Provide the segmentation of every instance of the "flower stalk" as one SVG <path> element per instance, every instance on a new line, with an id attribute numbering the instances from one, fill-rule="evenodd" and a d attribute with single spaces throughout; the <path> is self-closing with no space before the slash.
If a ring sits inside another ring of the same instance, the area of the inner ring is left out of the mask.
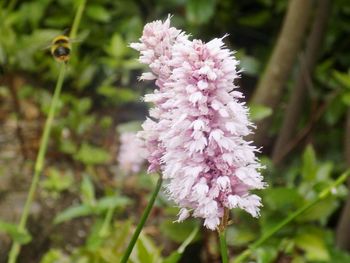
<path id="1" fill-rule="evenodd" d="M 121 263 L 126 263 L 128 260 L 134 247 L 143 227 L 145 224 L 152 209 L 159 192 L 162 184 L 162 177 L 160 174 L 159 177 L 156 187 L 153 192 L 148 204 L 144 211 L 142 216 L 131 239 L 127 248 L 120 262 Z"/>
<path id="2" fill-rule="evenodd" d="M 252 253 L 255 250 L 271 237 L 288 224 L 300 215 L 312 207 L 319 202 L 331 195 L 333 190 L 340 185 L 345 182 L 347 178 L 350 174 L 350 169 L 338 177 L 336 181 L 328 187 L 318 194 L 317 198 L 309 203 L 306 204 L 302 207 L 283 220 L 268 232 L 251 245 L 249 248 L 244 251 L 235 259 L 234 263 L 244 262 Z"/>
<path id="3" fill-rule="evenodd" d="M 224 214 L 218 227 L 218 233 L 220 245 L 220 249 L 222 261 L 222 263 L 227 263 L 228 261 L 228 252 L 226 240 L 226 230 L 229 220 L 229 209 L 227 208 L 224 209 Z"/>
<path id="4" fill-rule="evenodd" d="M 43 134 L 40 145 L 39 150 L 35 164 L 34 173 L 26 201 L 24 207 L 20 220 L 18 227 L 18 232 L 25 232 L 26 228 L 26 224 L 34 197 L 39 181 L 43 168 L 46 151 L 47 151 L 48 141 L 55 113 L 59 100 L 59 98 L 63 84 L 64 79 L 66 70 L 66 63 L 61 63 L 58 80 L 57 81 L 47 120 L 46 121 Z M 9 254 L 9 258 L 8 263 L 15 263 L 17 259 L 18 255 L 20 251 L 21 244 L 16 241 L 14 241 Z"/>
<path id="5" fill-rule="evenodd" d="M 39 148 L 39 151 L 35 163 L 34 170 L 34 174 L 31 183 L 27 198 L 25 203 L 18 227 L 18 232 L 26 232 L 26 225 L 29 215 L 30 209 L 33 203 L 34 197 L 44 165 L 45 157 L 48 145 L 49 138 L 54 118 L 63 84 L 66 72 L 67 63 L 61 63 L 60 66 L 59 75 L 56 84 L 54 93 L 50 107 L 49 112 L 47 119 L 45 123 L 44 129 Z M 77 32 L 86 3 L 86 0 L 81 0 L 78 7 L 74 20 L 72 28 L 70 35 L 71 39 L 75 37 Z M 17 259 L 19 253 L 21 248 L 21 244 L 17 241 L 13 241 L 13 243 L 9 253 L 8 263 L 16 263 Z M 15 5 L 16 1 L 11 1 L 10 8 Z"/>

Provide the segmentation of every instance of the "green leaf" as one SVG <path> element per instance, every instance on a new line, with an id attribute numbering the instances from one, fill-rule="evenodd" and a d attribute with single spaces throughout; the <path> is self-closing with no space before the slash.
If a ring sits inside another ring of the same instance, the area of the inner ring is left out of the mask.
<path id="1" fill-rule="evenodd" d="M 182 254 L 177 251 L 172 252 L 168 257 L 166 257 L 163 261 L 163 263 L 175 263 L 179 262 L 179 261 L 181 258 Z"/>
<path id="2" fill-rule="evenodd" d="M 310 228 L 297 235 L 296 239 L 295 237 L 295 242 L 298 247 L 305 251 L 306 254 L 306 258 L 311 261 L 328 261 L 330 260 L 330 256 L 325 243 L 325 238 L 324 233 L 316 229 Z"/>
<path id="3" fill-rule="evenodd" d="M 181 259 L 182 255 L 186 248 L 195 238 L 198 234 L 199 229 L 199 225 L 197 225 L 192 231 L 190 235 L 187 238 L 176 251 L 175 251 L 162 262 L 165 263 L 176 263 Z"/>
<path id="4" fill-rule="evenodd" d="M 74 206 L 68 208 L 62 212 L 57 215 L 54 220 L 54 224 L 59 224 L 72 219 L 79 217 L 87 216 L 93 214 L 94 212 L 92 207 L 84 204 L 80 205 Z"/>
<path id="5" fill-rule="evenodd" d="M 179 243 L 184 242 L 191 233 L 196 226 L 197 224 L 198 223 L 194 220 L 188 220 L 181 223 L 174 223 L 172 220 L 168 219 L 170 220 L 165 220 L 161 223 L 160 228 L 162 233 L 167 237 L 174 241 Z"/>
<path id="6" fill-rule="evenodd" d="M 238 19 L 238 23 L 245 26 L 255 27 L 259 27 L 263 25 L 270 19 L 271 15 L 269 11 L 265 10 L 250 15 L 246 15 Z"/>
<path id="7" fill-rule="evenodd" d="M 145 235 L 141 232 L 141 233 L 135 247 L 133 253 L 132 251 L 131 258 L 132 262 L 148 263 L 152 263 L 159 262 L 161 258 L 160 255 L 160 250 L 152 241 L 152 240 Z"/>
<path id="8" fill-rule="evenodd" d="M 257 239 L 258 235 L 257 237 L 258 232 L 254 229 L 251 227 L 249 227 L 245 224 L 241 224 L 240 226 L 230 227 L 227 230 L 227 241 L 228 245 L 234 246 L 241 246 L 245 245 L 254 240 Z"/>
<path id="9" fill-rule="evenodd" d="M 87 143 L 83 143 L 75 157 L 75 159 L 84 163 L 88 165 L 103 164 L 107 162 L 110 158 L 110 156 L 108 152 L 102 148 L 91 145 Z"/>
<path id="10" fill-rule="evenodd" d="M 291 209 L 295 209 L 299 207 L 303 203 L 303 199 L 296 188 L 276 187 L 275 188 L 271 188 L 264 190 L 264 201 L 271 209 L 284 211 L 286 212 Z"/>
<path id="11" fill-rule="evenodd" d="M 277 248 L 273 247 L 261 247 L 256 250 L 257 263 L 266 263 L 275 262 L 276 259 L 278 254 Z"/>
<path id="12" fill-rule="evenodd" d="M 350 106 L 350 92 L 345 92 L 347 93 L 342 94 L 341 98 L 343 103 L 347 106 Z"/>
<path id="13" fill-rule="evenodd" d="M 106 52 L 111 56 L 116 58 L 120 58 L 127 54 L 129 50 L 126 43 L 125 42 L 122 37 L 119 33 L 116 33 L 112 36 L 110 44 L 105 48 Z"/>
<path id="14" fill-rule="evenodd" d="M 68 258 L 64 254 L 61 250 L 55 249 L 51 249 L 45 254 L 40 262 L 41 263 L 68 263 L 70 262 Z"/>
<path id="15" fill-rule="evenodd" d="M 244 56 L 240 58 L 240 65 L 245 75 L 250 75 L 255 76 L 259 74 L 260 72 L 261 67 L 261 63 L 254 57 L 246 55 L 244 55 Z"/>
<path id="16" fill-rule="evenodd" d="M 87 113 L 87 111 L 91 109 L 92 103 L 91 98 L 80 98 L 77 102 L 76 108 L 79 113 L 83 114 Z"/>
<path id="17" fill-rule="evenodd" d="M 315 152 L 312 146 L 313 145 L 308 145 L 305 150 L 303 154 L 302 174 L 303 178 L 307 181 L 311 181 L 315 180 L 316 176 L 317 169 L 316 158 Z"/>
<path id="18" fill-rule="evenodd" d="M 254 121 L 259 121 L 272 115 L 272 109 L 263 105 L 257 105 L 253 104 L 249 106 L 250 116 L 251 120 Z"/>
<path id="19" fill-rule="evenodd" d="M 326 221 L 326 220 L 335 210 L 338 206 L 338 202 L 336 201 L 334 197 L 328 197 L 327 199 L 320 201 L 298 217 L 297 221 L 301 222 L 312 221 Z"/>
<path id="20" fill-rule="evenodd" d="M 0 220 L 0 232 L 3 232 L 9 235 L 12 239 L 12 240 L 21 244 L 25 244 L 29 243 L 32 239 L 31 235 L 29 234 L 27 230 L 21 231 L 18 230 L 18 226 L 14 224 L 5 222 Z"/>
<path id="21" fill-rule="evenodd" d="M 115 104 L 126 103 L 134 101 L 138 99 L 139 97 L 138 93 L 128 88 L 117 87 L 111 86 L 100 86 L 97 91 L 99 95 L 105 96 L 107 98 Z"/>
<path id="22" fill-rule="evenodd" d="M 52 191 L 61 192 L 70 188 L 74 182 L 74 179 L 71 173 L 67 172 L 68 173 L 64 173 L 54 168 L 50 168 L 48 174 L 48 175 L 42 183 L 43 188 L 48 189 L 46 190 Z"/>
<path id="23" fill-rule="evenodd" d="M 210 19 L 214 14 L 216 2 L 215 0 L 189 0 L 187 1 L 186 2 L 186 16 L 190 23 L 195 24 L 202 24 L 208 22 Z"/>
<path id="24" fill-rule="evenodd" d="M 85 175 L 82 180 L 80 192 L 81 192 L 81 198 L 84 204 L 91 206 L 94 206 L 96 202 L 94 185 L 93 184 L 89 176 Z"/>
<path id="25" fill-rule="evenodd" d="M 78 148 L 76 144 L 73 140 L 67 139 L 62 139 L 60 144 L 59 146 L 59 150 L 64 153 L 67 154 L 73 155 L 74 154 L 77 152 L 77 148 Z"/>
<path id="26" fill-rule="evenodd" d="M 89 4 L 91 5 L 87 5 L 86 12 L 87 16 L 97 21 L 98 22 L 106 22 L 110 21 L 111 17 L 111 15 L 108 10 L 107 10 L 101 5 L 93 4 Z"/>
<path id="27" fill-rule="evenodd" d="M 131 203 L 130 199 L 126 197 L 120 196 L 106 196 L 108 197 L 104 197 L 98 200 L 95 207 L 96 211 L 96 212 L 100 212 L 108 210 L 110 208 L 116 207 L 121 208 L 125 207 L 126 206 Z"/>
<path id="28" fill-rule="evenodd" d="M 332 75 L 338 83 L 342 85 L 346 88 L 350 89 L 350 74 L 348 73 L 344 73 L 337 71 L 334 70 L 332 73 Z"/>

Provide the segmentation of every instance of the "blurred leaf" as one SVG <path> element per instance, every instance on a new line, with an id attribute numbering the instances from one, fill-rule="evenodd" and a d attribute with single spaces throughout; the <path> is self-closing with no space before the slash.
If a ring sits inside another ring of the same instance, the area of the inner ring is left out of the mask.
<path id="1" fill-rule="evenodd" d="M 227 241 L 228 245 L 234 246 L 240 246 L 245 245 L 254 240 L 257 239 L 258 235 L 256 229 L 252 229 L 251 227 L 247 227 L 247 225 L 240 225 L 242 226 L 229 227 L 227 230 Z"/>
<path id="2" fill-rule="evenodd" d="M 110 86 L 101 86 L 97 89 L 98 94 L 105 96 L 111 102 L 113 102 L 113 104 L 126 103 L 134 101 L 139 98 L 139 94 L 132 90 L 127 88 L 116 87 Z"/>
<path id="3" fill-rule="evenodd" d="M 96 212 L 100 212 L 108 210 L 110 208 L 116 207 L 121 208 L 125 207 L 127 205 L 131 202 L 129 198 L 122 196 L 106 196 L 108 197 L 104 197 L 98 200 L 95 207 L 96 211 Z"/>
<path id="4" fill-rule="evenodd" d="M 249 105 L 250 119 L 253 121 L 259 121 L 272 115 L 272 109 L 268 107 L 261 105 L 251 104 L 253 105 Z"/>
<path id="5" fill-rule="evenodd" d="M 297 189 L 293 188 L 279 187 L 273 187 L 275 188 L 271 188 L 264 190 L 264 202 L 272 209 L 277 210 L 288 211 L 288 209 L 295 209 L 303 204 L 303 199 L 300 195 Z"/>
<path id="6" fill-rule="evenodd" d="M 82 162 L 87 165 L 102 164 L 106 163 L 110 158 L 110 156 L 108 152 L 102 148 L 94 146 L 84 142 L 77 153 L 75 157 L 75 159 Z"/>
<path id="7" fill-rule="evenodd" d="M 172 252 L 168 257 L 166 257 L 163 261 L 163 263 L 175 263 L 179 262 L 179 261 L 181 258 L 182 254 L 177 251 Z"/>
<path id="8" fill-rule="evenodd" d="M 25 244 L 29 243 L 32 239 L 31 235 L 26 230 L 24 231 L 20 231 L 18 230 L 18 226 L 15 224 L 5 222 L 0 220 L 0 232 L 3 232 L 9 235 L 10 235 L 12 240 L 21 244 Z"/>
<path id="9" fill-rule="evenodd" d="M 270 13 L 268 10 L 265 10 L 249 15 L 246 15 L 238 19 L 238 23 L 242 25 L 253 27 L 259 27 L 265 24 L 270 18 Z"/>
<path id="10" fill-rule="evenodd" d="M 42 182 L 42 186 L 47 190 L 52 191 L 61 192 L 70 188 L 74 182 L 74 179 L 71 173 L 67 172 L 62 172 L 54 168 L 50 168 L 48 174 L 47 178 Z"/>
<path id="11" fill-rule="evenodd" d="M 151 239 L 141 232 L 141 233 L 132 253 L 130 257 L 131 262 L 136 263 L 152 263 L 161 262 L 160 250 L 154 243 Z"/>
<path id="12" fill-rule="evenodd" d="M 334 167 L 333 163 L 329 162 L 324 162 L 320 164 L 319 164 L 316 175 L 317 181 L 325 181 L 331 178 L 331 174 L 334 168 Z"/>
<path id="13" fill-rule="evenodd" d="M 43 257 L 40 262 L 41 263 L 70 263 L 70 261 L 66 255 L 60 250 L 56 249 L 50 249 Z"/>
<path id="14" fill-rule="evenodd" d="M 344 115 L 347 109 L 346 105 L 344 103 L 340 103 L 338 102 L 342 100 L 342 95 L 340 94 L 335 97 L 329 105 L 326 112 L 325 113 L 325 119 L 328 125 L 332 126 L 336 124 Z"/>
<path id="15" fill-rule="evenodd" d="M 275 262 L 276 259 L 278 254 L 276 247 L 265 247 L 267 246 L 259 248 L 256 251 L 257 263 L 268 263 Z"/>
<path id="16" fill-rule="evenodd" d="M 259 74 L 260 72 L 261 65 L 259 61 L 254 57 L 246 55 L 245 55 L 240 58 L 240 66 L 244 73 L 242 74 L 255 76 Z"/>
<path id="17" fill-rule="evenodd" d="M 195 238 L 198 234 L 199 229 L 199 225 L 197 225 L 192 231 L 190 234 L 177 250 L 172 253 L 166 258 L 164 259 L 163 263 L 176 263 L 181 259 L 182 255 L 186 248 Z"/>
<path id="18" fill-rule="evenodd" d="M 87 111 L 91 108 L 92 102 L 91 98 L 84 97 L 86 98 L 80 98 L 77 102 L 76 107 L 77 111 L 80 111 L 78 112 L 83 114 L 88 112 Z"/>
<path id="19" fill-rule="evenodd" d="M 72 155 L 76 153 L 78 147 L 74 141 L 69 139 L 62 139 L 60 144 L 59 146 L 59 150 L 63 153 Z"/>
<path id="20" fill-rule="evenodd" d="M 82 204 L 83 205 L 72 206 L 61 212 L 56 216 L 54 220 L 54 224 L 59 224 L 70 220 L 75 218 L 80 217 L 87 216 L 93 214 L 93 209 L 92 207 L 88 205 Z"/>
<path id="21" fill-rule="evenodd" d="M 131 132 L 135 132 L 140 131 L 142 127 L 141 128 L 142 122 L 138 121 L 131 121 L 117 125 L 117 129 L 119 133 Z"/>
<path id="22" fill-rule="evenodd" d="M 350 92 L 345 92 L 347 93 L 342 94 L 341 98 L 343 103 L 347 106 L 349 107 L 350 105 Z"/>
<path id="23" fill-rule="evenodd" d="M 116 33 L 112 36 L 110 44 L 105 48 L 106 52 L 111 56 L 116 58 L 120 58 L 127 54 L 129 50 L 130 52 L 132 51 L 127 48 L 127 44 L 124 41 L 122 37 L 119 33 Z"/>
<path id="24" fill-rule="evenodd" d="M 320 201 L 298 217 L 297 221 L 301 222 L 312 221 L 325 221 L 335 210 L 338 206 L 338 202 L 336 201 L 334 197 L 328 197 L 327 199 Z"/>
<path id="25" fill-rule="evenodd" d="M 312 181 L 315 179 L 316 175 L 317 168 L 315 152 L 312 146 L 313 145 L 308 145 L 305 150 L 303 154 L 302 174 L 303 178 L 308 181 Z"/>
<path id="26" fill-rule="evenodd" d="M 81 194 L 81 198 L 84 204 L 91 206 L 94 206 L 96 202 L 95 193 L 95 191 L 93 183 L 88 175 L 84 175 L 81 185 L 81 189 L 80 190 Z"/>
<path id="27" fill-rule="evenodd" d="M 295 237 L 295 242 L 298 247 L 302 249 L 306 252 L 306 258 L 311 261 L 328 261 L 330 260 L 330 256 L 325 244 L 324 235 L 321 231 L 319 231 L 316 229 L 311 228 L 306 231 L 308 232 L 303 232 L 297 235 L 296 239 Z"/>
<path id="28" fill-rule="evenodd" d="M 339 83 L 343 86 L 348 89 L 350 89 L 350 74 L 346 73 L 344 73 L 334 70 L 332 73 L 332 75 L 337 81 Z"/>
<path id="29" fill-rule="evenodd" d="M 86 10 L 86 15 L 91 18 L 97 21 L 98 22 L 106 22 L 110 21 L 111 17 L 111 16 L 108 10 L 107 10 L 101 5 L 93 4 L 89 4 L 91 5 L 87 5 Z"/>
<path id="30" fill-rule="evenodd" d="M 198 223 L 194 220 L 187 220 L 181 223 L 175 223 L 171 220 L 168 219 L 163 221 L 160 226 L 161 232 L 166 236 L 172 240 L 179 243 L 184 242 L 191 233 L 196 226 L 197 224 Z"/>
<path id="31" fill-rule="evenodd" d="M 215 0 L 190 0 L 186 1 L 186 16 L 189 21 L 194 24 L 202 24 L 208 22 L 210 19 L 214 14 L 214 13 L 216 2 Z"/>

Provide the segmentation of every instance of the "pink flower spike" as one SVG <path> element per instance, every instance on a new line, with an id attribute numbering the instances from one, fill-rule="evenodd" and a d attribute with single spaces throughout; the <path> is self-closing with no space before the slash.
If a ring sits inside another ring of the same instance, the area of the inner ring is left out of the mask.
<path id="1" fill-rule="evenodd" d="M 151 73 L 144 73 L 142 79 L 151 80 L 155 78 L 156 89 L 153 94 L 145 95 L 145 99 L 155 105 L 150 111 L 150 119 L 146 120 L 139 135 L 144 141 L 148 151 L 149 171 L 161 171 L 166 183 L 166 191 L 171 199 L 181 208 L 178 221 L 182 221 L 190 215 L 203 219 L 206 227 L 213 230 L 217 228 L 223 215 L 224 209 L 241 208 L 254 217 L 259 216 L 259 210 L 262 205 L 260 198 L 249 190 L 266 188 L 259 171 L 263 168 L 255 155 L 259 150 L 243 138 L 251 133 L 254 126 L 249 120 L 247 107 L 240 100 L 244 97 L 233 82 L 240 76 L 239 62 L 225 45 L 222 38 L 217 38 L 207 43 L 197 40 L 190 41 L 184 33 L 170 26 L 170 16 L 165 22 L 157 21 L 146 25 L 139 43 L 131 45 L 141 53 L 140 61 L 149 65 Z"/>

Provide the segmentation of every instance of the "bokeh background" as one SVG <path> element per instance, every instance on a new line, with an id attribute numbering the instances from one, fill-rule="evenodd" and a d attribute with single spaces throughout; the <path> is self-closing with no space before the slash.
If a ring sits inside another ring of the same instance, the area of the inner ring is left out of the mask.
<path id="1" fill-rule="evenodd" d="M 227 0 L 88 0 L 78 31 L 52 132 L 44 170 L 28 223 L 31 240 L 26 240 L 18 262 L 61 263 L 65 262 L 92 263 L 111 263 L 119 260 L 155 185 L 157 177 L 146 173 L 146 165 L 139 173 L 127 172 L 120 167 L 117 160 L 121 133 L 136 132 L 147 115 L 148 106 L 140 99 L 144 94 L 154 89 L 153 83 L 137 81 L 145 67 L 137 62 L 138 53 L 129 47 L 129 43 L 138 41 L 145 23 L 172 15 L 172 24 L 197 38 L 206 41 L 229 34 L 225 39 L 226 44 L 241 62 L 242 73 L 238 84 L 251 108 L 251 118 L 257 125 L 256 135 L 251 138 L 257 146 L 262 146 L 260 157 L 266 168 L 263 173 L 270 187 L 257 193 L 262 196 L 264 205 L 259 219 L 253 219 L 244 212 L 234 210 L 231 215 L 233 223 L 228 230 L 228 243 L 232 259 L 254 241 L 294 211 L 312 200 L 350 166 L 350 0 L 247 0 L 243 1 Z M 29 187 L 42 132 L 60 66 L 51 56 L 47 47 L 52 39 L 71 26 L 79 1 L 63 0 L 34 0 L 30 1 L 2 0 L 0 4 L 0 262 L 5 263 L 12 239 L 24 239 L 15 230 Z M 260 263 L 350 262 L 350 201 L 347 196 L 347 186 L 335 188 L 332 196 L 314 206 L 267 241 L 251 255 L 251 261 Z M 175 262 L 165 260 L 201 222 L 197 220 L 188 220 L 180 224 L 174 222 L 178 210 L 161 194 L 129 262 Z M 201 228 L 198 235 L 186 249 L 179 262 L 220 262 L 216 233 Z"/>

